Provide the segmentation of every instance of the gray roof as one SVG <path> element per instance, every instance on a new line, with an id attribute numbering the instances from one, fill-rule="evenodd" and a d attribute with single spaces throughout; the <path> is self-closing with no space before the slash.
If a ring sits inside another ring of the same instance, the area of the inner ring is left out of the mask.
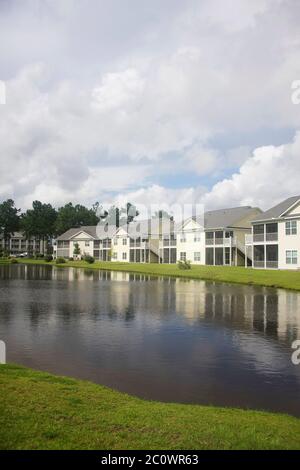
<path id="1" fill-rule="evenodd" d="M 94 238 L 97 238 L 97 234 L 96 232 L 97 226 L 81 226 L 83 227 L 72 228 L 68 230 L 57 238 L 57 240 L 68 240 L 78 233 L 79 233 L 82 231 L 83 231 L 89 235 Z"/>
<path id="2" fill-rule="evenodd" d="M 255 211 L 259 210 L 258 208 L 254 208 L 250 206 L 242 206 L 238 207 L 209 211 L 205 212 L 204 217 L 204 225 L 205 229 L 224 228 L 232 228 L 240 226 L 239 222 L 248 216 L 250 216 Z"/>
<path id="3" fill-rule="evenodd" d="M 300 201 L 300 195 L 296 196 L 290 197 L 273 207 L 266 211 L 262 213 L 260 217 L 254 220 L 253 222 L 265 220 L 276 219 L 280 218 L 281 215 L 285 212 L 298 201 Z"/>
<path id="4" fill-rule="evenodd" d="M 207 230 L 218 229 L 235 228 L 245 228 L 239 223 L 244 219 L 249 216 L 249 224 L 254 212 L 260 211 L 261 212 L 259 208 L 255 207 L 247 206 L 239 206 L 241 207 L 228 208 L 216 210 L 208 211 L 204 212 L 204 229 Z M 186 219 L 183 223 L 177 224 L 176 231 L 181 231 L 183 226 L 190 219 Z M 196 217 L 195 219 L 202 227 L 203 223 L 203 217 Z"/>
<path id="5" fill-rule="evenodd" d="M 10 235 L 11 238 L 24 238 L 24 236 L 25 236 L 23 232 L 12 232 Z M 0 234 L 0 239 L 3 239 L 4 237 L 3 233 Z"/>
<path id="6" fill-rule="evenodd" d="M 158 219 L 137 220 L 125 225 L 121 226 L 129 235 L 129 236 L 133 238 L 145 236 L 145 237 L 150 234 L 169 233 L 175 223 L 166 218 Z M 99 239 L 112 238 L 117 229 L 115 225 L 102 224 L 104 225 L 99 224 L 96 226 L 84 226 L 70 229 L 63 234 L 58 237 L 57 236 L 57 240 L 69 240 L 73 237 L 78 233 L 82 231 L 86 233 L 95 239 Z"/>

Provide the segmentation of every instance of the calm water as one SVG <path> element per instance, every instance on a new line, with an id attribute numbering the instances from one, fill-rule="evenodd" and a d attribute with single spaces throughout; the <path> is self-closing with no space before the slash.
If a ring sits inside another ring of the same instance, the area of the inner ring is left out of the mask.
<path id="1" fill-rule="evenodd" d="M 6 342 L 8 361 L 52 372 L 91 380 L 141 397 L 169 401 L 237 406 L 284 411 L 300 416 L 300 367 L 291 363 L 291 342 L 300 336 L 300 294 L 281 290 L 195 281 L 186 281 L 123 273 L 53 268 L 45 266 L 0 266 L 0 338 Z"/>

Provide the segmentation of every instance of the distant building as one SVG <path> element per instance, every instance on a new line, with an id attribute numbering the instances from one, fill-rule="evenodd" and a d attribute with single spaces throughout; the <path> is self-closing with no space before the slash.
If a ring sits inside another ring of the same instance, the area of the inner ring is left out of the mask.
<path id="1" fill-rule="evenodd" d="M 23 253 L 33 254 L 42 253 L 44 254 L 46 252 L 48 245 L 48 241 L 42 241 L 41 239 L 34 237 L 27 239 L 22 232 L 14 232 L 9 239 L 5 240 L 3 236 L 4 235 L 0 236 L 0 247 L 4 250 L 8 252 L 9 254 L 17 256 Z"/>

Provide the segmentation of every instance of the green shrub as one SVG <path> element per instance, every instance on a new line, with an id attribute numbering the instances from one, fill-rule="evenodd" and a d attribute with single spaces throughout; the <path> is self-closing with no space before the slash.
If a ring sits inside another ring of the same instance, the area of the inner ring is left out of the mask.
<path id="1" fill-rule="evenodd" d="M 46 255 L 44 259 L 45 259 L 46 262 L 51 262 L 53 260 L 53 256 L 51 255 Z"/>
<path id="2" fill-rule="evenodd" d="M 178 264 L 178 268 L 182 270 L 186 270 L 191 269 L 191 265 L 190 261 L 186 260 L 187 261 L 180 261 L 179 259 Z"/>
<path id="3" fill-rule="evenodd" d="M 85 259 L 83 260 L 90 264 L 94 263 L 95 260 L 93 256 L 89 255 L 85 255 L 83 259 Z"/>
<path id="4" fill-rule="evenodd" d="M 11 264 L 18 264 L 18 260 L 15 258 L 13 258 L 10 260 Z"/>
<path id="5" fill-rule="evenodd" d="M 61 257 L 58 257 L 56 260 L 56 264 L 62 264 L 66 263 L 66 262 L 65 258 Z"/>
<path id="6" fill-rule="evenodd" d="M 74 261 L 74 258 L 73 257 L 69 257 L 69 261 Z"/>

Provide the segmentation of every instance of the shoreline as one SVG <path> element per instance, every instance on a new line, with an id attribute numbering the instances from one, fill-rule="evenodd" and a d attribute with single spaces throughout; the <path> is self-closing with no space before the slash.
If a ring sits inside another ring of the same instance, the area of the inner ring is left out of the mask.
<path id="1" fill-rule="evenodd" d="M 135 263 L 103 262 L 96 261 L 91 264 L 84 261 L 68 261 L 62 264 L 56 264 L 55 261 L 47 262 L 41 259 L 37 260 L 31 259 L 17 258 L 18 264 L 55 266 L 61 268 L 66 267 L 92 269 L 124 272 L 157 276 L 173 277 L 185 279 L 228 283 L 245 285 L 287 289 L 287 290 L 300 291 L 300 272 L 296 271 L 260 270 L 256 270 L 252 268 L 198 265 L 192 265 L 191 269 L 187 270 L 180 270 L 177 265 L 161 264 Z M 9 265 L 10 262 L 0 260 L 0 264 Z"/>

